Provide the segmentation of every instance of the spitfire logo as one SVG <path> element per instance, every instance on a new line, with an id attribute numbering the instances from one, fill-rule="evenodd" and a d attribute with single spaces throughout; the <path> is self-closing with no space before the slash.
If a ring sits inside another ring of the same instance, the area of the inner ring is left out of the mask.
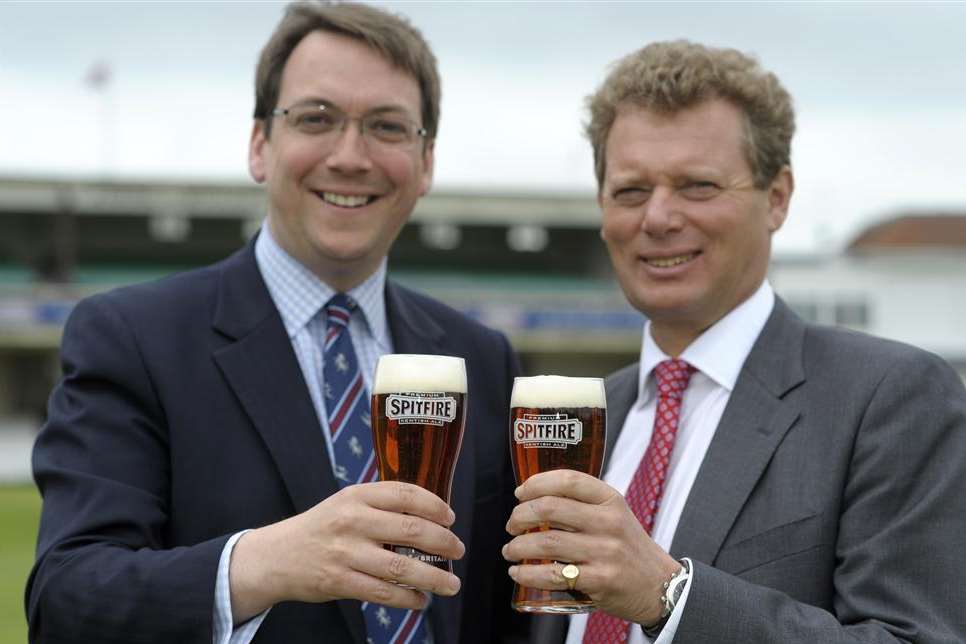
<path id="1" fill-rule="evenodd" d="M 386 416 L 401 425 L 410 424 L 436 425 L 441 426 L 454 420 L 456 416 L 456 399 L 443 393 L 406 393 L 404 394 L 393 394 L 387 397 L 386 406 Z"/>
<path id="2" fill-rule="evenodd" d="M 524 414 L 522 418 L 515 420 L 513 427 L 513 436 L 516 443 L 521 444 L 526 448 L 546 448 L 565 449 L 570 445 L 575 445 L 581 443 L 583 426 L 580 420 L 576 418 L 570 418 L 565 414 L 557 413 L 555 414 Z"/>

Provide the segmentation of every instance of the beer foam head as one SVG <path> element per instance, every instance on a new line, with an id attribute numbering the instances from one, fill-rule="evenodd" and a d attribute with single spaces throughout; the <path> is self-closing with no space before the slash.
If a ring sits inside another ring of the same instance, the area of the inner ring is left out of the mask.
<path id="1" fill-rule="evenodd" d="M 550 375 L 515 378 L 510 407 L 544 408 L 549 407 L 581 407 L 606 408 L 606 403 L 603 379 L 597 378 L 567 377 Z"/>
<path id="2" fill-rule="evenodd" d="M 467 393 L 465 365 L 463 358 L 447 356 L 414 354 L 388 354 L 379 357 L 372 394 L 378 394 L 404 392 L 448 392 Z"/>

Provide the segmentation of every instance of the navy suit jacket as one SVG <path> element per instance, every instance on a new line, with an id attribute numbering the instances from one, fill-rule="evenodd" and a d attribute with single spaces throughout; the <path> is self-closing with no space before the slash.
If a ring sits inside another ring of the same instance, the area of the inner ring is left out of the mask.
<path id="1" fill-rule="evenodd" d="M 211 643 L 213 602 L 218 559 L 231 533 L 275 522 L 306 510 L 337 491 L 319 421 L 283 323 L 261 277 L 250 244 L 221 263 L 150 284 L 124 288 L 81 301 L 66 324 L 61 351 L 64 375 L 50 398 L 47 420 L 33 453 L 34 476 L 44 498 L 36 562 L 27 585 L 26 602 L 31 642 Z M 472 321 L 440 303 L 389 282 L 386 287 L 387 315 L 396 352 L 458 355 L 466 359 L 468 374 L 468 419 L 450 501 L 457 518 L 453 529 L 468 548 L 464 559 L 454 564 L 463 588 L 455 598 L 434 597 L 430 617 L 437 644 L 500 641 L 525 624 L 509 608 L 511 585 L 499 550 L 508 538 L 503 528 L 514 503 L 507 433 L 508 396 L 519 365 L 504 336 Z M 364 643 L 366 635 L 358 601 L 346 600 L 318 604 L 282 603 L 273 608 L 255 637 L 256 642 Z"/>

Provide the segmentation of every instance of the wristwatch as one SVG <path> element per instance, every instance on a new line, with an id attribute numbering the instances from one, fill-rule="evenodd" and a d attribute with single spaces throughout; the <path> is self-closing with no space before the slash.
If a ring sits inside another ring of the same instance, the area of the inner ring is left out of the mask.
<path id="1" fill-rule="evenodd" d="M 683 559 L 679 561 L 681 568 L 672 575 L 663 585 L 663 594 L 660 599 L 663 604 L 662 613 L 657 623 L 651 626 L 641 625 L 647 637 L 655 638 L 660 634 L 677 604 L 691 575 L 691 568 L 689 560 Z"/>

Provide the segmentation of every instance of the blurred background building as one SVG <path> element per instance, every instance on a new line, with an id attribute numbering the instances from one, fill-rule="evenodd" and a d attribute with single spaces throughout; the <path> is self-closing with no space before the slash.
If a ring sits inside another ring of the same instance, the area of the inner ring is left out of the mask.
<path id="1" fill-rule="evenodd" d="M 45 414 L 46 400 L 60 370 L 57 351 L 63 323 L 77 300 L 92 293 L 217 261 L 240 247 L 259 229 L 266 207 L 262 188 L 248 183 L 61 179 L 0 177 L 0 398 L 0 480 L 19 480 L 28 477 L 27 453 Z M 390 268 L 395 279 L 431 294 L 509 335 L 529 374 L 603 375 L 637 358 L 643 318 L 627 305 L 616 283 L 599 233 L 599 215 L 593 194 L 442 190 L 425 197 L 391 253 Z M 777 253 L 769 277 L 776 290 L 807 320 L 847 327 L 916 344 L 942 356 L 966 378 L 966 338 L 962 331 L 966 313 L 966 216 L 949 213 L 893 213 L 860 233 L 841 252 Z"/>

